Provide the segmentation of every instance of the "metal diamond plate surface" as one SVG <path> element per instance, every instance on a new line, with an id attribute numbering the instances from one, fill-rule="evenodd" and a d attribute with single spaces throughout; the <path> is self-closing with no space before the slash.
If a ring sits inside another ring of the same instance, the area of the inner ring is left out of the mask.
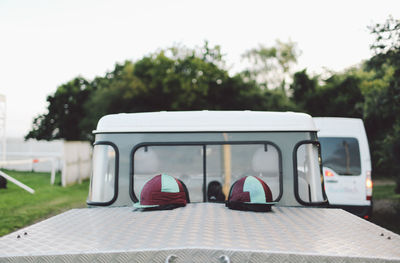
<path id="1" fill-rule="evenodd" d="M 132 207 L 74 209 L 0 238 L 0 262 L 166 262 L 167 257 L 172 262 L 225 262 L 221 256 L 227 256 L 233 262 L 400 262 L 400 236 L 341 210 L 291 207 L 273 207 L 273 211 L 269 213 L 244 212 L 227 209 L 223 204 L 200 203 L 166 211 L 134 211 Z"/>

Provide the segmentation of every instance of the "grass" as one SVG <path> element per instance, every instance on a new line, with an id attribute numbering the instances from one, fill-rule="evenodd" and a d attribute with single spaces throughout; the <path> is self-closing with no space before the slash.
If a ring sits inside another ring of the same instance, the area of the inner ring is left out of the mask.
<path id="1" fill-rule="evenodd" d="M 373 187 L 373 196 L 374 200 L 380 200 L 384 199 L 393 200 L 400 200 L 400 194 L 396 194 L 394 190 L 395 190 L 396 185 L 394 184 L 386 184 L 384 185 L 378 185 Z"/>
<path id="2" fill-rule="evenodd" d="M 400 194 L 396 194 L 394 191 L 396 185 L 394 180 L 382 180 L 382 183 L 379 183 L 379 179 L 378 182 L 374 185 L 373 190 L 373 201 L 374 199 L 373 208 L 373 213 L 370 221 L 394 232 L 400 235 Z"/>
<path id="3" fill-rule="evenodd" d="M 10 182 L 7 183 L 7 189 L 0 189 L 0 236 L 2 236 L 26 226 L 72 208 L 82 207 L 86 207 L 86 198 L 88 193 L 89 181 L 85 181 L 81 184 L 77 184 L 66 188 L 60 186 L 61 175 L 57 173 L 55 185 L 50 184 L 50 173 L 39 173 L 11 171 L 3 170 L 4 172 L 35 190 L 35 194 L 31 194 L 21 188 Z"/>

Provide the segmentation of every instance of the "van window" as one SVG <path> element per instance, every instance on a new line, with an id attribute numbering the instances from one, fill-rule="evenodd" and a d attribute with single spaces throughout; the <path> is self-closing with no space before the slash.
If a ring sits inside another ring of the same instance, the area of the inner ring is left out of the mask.
<path id="1" fill-rule="evenodd" d="M 116 151 L 113 146 L 105 144 L 98 144 L 94 146 L 93 153 L 93 165 L 89 191 L 88 202 L 91 203 L 104 203 L 111 202 L 115 195 L 116 183 L 115 185 L 117 170 L 117 157 Z"/>
<path id="2" fill-rule="evenodd" d="M 136 198 L 140 199 L 140 191 L 145 183 L 154 176 L 160 174 L 167 174 L 180 180 L 187 186 L 191 202 L 213 201 L 207 197 L 211 194 L 218 199 L 222 196 L 222 200 L 215 200 L 222 202 L 227 199 L 230 187 L 236 180 L 249 175 L 258 176 L 268 184 L 271 190 L 274 200 L 277 200 L 281 195 L 281 159 L 279 149 L 270 143 L 236 144 L 215 143 L 199 145 L 154 145 L 142 146 L 135 151 L 133 155 L 133 191 Z M 220 194 L 212 193 L 215 189 L 222 192 Z"/>
<path id="3" fill-rule="evenodd" d="M 342 175 L 361 175 L 361 170 L 360 153 L 358 140 L 356 138 L 346 137 L 320 137 L 322 156 L 323 166 L 334 170 L 337 174 Z"/>

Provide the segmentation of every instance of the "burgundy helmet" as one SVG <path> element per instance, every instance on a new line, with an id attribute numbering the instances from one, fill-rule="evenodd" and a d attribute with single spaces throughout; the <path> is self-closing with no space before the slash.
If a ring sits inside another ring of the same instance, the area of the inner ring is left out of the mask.
<path id="1" fill-rule="evenodd" d="M 226 205 L 230 209 L 261 212 L 271 211 L 271 206 L 277 202 L 273 202 L 271 190 L 265 182 L 259 178 L 254 176 L 245 176 L 234 183 L 231 187 Z"/>
<path id="2" fill-rule="evenodd" d="M 184 206 L 189 202 L 189 199 L 186 187 L 184 185 L 181 181 L 171 176 L 165 174 L 161 174 L 154 177 L 150 180 L 146 182 L 141 191 L 140 196 L 140 201 L 134 204 L 134 208 L 151 209 L 171 209 Z"/>

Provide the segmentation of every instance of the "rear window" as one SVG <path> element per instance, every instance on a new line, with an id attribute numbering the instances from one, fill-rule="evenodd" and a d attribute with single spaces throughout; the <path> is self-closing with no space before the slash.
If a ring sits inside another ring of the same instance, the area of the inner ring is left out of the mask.
<path id="1" fill-rule="evenodd" d="M 281 159 L 279 149 L 270 142 L 230 144 L 215 142 L 211 144 L 187 145 L 148 145 L 142 146 L 135 150 L 133 156 L 133 189 L 131 189 L 137 199 L 140 195 L 140 191 L 145 183 L 154 176 L 158 174 L 167 174 L 180 180 L 186 186 L 189 191 L 191 202 L 207 202 L 214 188 L 221 189 L 222 193 L 217 196 L 224 196 L 221 201 L 226 200 L 231 186 L 236 180 L 249 175 L 257 176 L 266 182 L 270 188 L 274 200 L 277 202 L 281 195 Z"/>
<path id="2" fill-rule="evenodd" d="M 319 140 L 321 144 L 322 160 L 323 167 L 327 167 L 333 170 L 340 175 L 361 175 L 361 170 L 360 153 L 358 140 L 356 138 L 346 137 L 320 137 Z"/>

